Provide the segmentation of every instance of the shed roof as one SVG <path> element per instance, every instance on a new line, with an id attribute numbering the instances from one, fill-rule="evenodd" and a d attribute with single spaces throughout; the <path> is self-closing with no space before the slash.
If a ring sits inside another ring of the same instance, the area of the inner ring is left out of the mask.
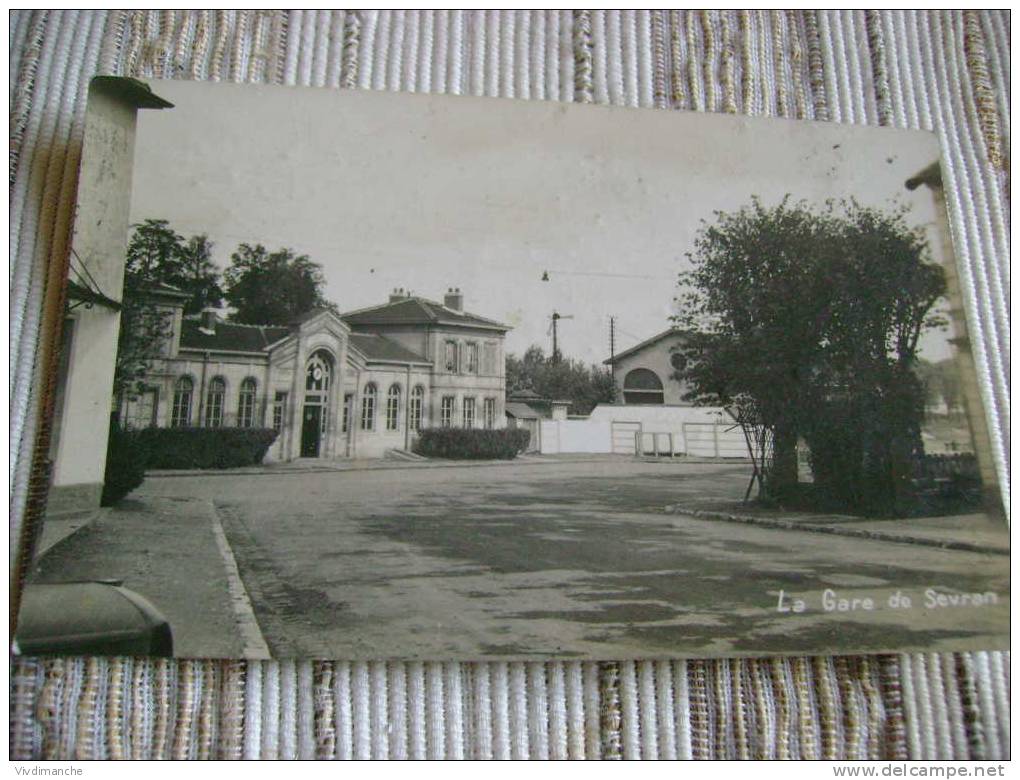
<path id="1" fill-rule="evenodd" d="M 519 402 L 507 402 L 505 405 L 505 411 L 507 415 L 520 419 L 530 419 L 541 418 L 543 415 L 527 404 Z"/>

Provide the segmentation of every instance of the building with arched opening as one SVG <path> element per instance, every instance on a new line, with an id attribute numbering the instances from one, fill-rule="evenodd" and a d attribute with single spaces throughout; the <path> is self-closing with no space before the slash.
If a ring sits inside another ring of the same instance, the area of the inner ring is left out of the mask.
<path id="1" fill-rule="evenodd" d="M 685 389 L 674 377 L 678 357 L 674 351 L 684 338 L 681 330 L 670 328 L 604 361 L 606 365 L 611 366 L 617 390 L 618 403 L 625 405 L 689 405 L 682 399 Z"/>
<path id="2" fill-rule="evenodd" d="M 165 311 L 171 328 L 161 359 L 154 361 L 138 393 L 122 400 L 118 415 L 125 427 L 272 427 L 279 432 L 266 460 L 292 460 L 296 458 L 375 458 L 391 450 L 411 450 L 417 432 L 426 427 L 496 428 L 505 426 L 504 338 L 509 326 L 464 311 L 461 291 L 450 290 L 441 304 L 397 289 L 384 304 L 339 315 L 319 308 L 286 325 L 258 326 L 223 321 L 212 309 L 193 317 L 183 316 L 185 296 L 171 287 L 151 291 L 152 303 Z"/>

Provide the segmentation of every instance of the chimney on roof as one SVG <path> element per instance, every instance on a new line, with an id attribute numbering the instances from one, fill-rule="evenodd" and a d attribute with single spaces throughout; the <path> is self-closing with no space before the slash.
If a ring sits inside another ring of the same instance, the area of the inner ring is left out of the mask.
<path id="1" fill-rule="evenodd" d="M 444 305 L 448 308 L 458 312 L 463 312 L 463 295 L 460 288 L 449 288 L 444 299 Z"/>
<path id="2" fill-rule="evenodd" d="M 389 303 L 394 303 L 406 299 L 410 294 L 409 290 L 405 290 L 404 288 L 394 288 L 389 297 Z"/>
<path id="3" fill-rule="evenodd" d="M 216 326 L 219 321 L 218 310 L 212 307 L 206 307 L 201 311 L 200 328 L 201 331 L 210 335 L 215 334 Z"/>

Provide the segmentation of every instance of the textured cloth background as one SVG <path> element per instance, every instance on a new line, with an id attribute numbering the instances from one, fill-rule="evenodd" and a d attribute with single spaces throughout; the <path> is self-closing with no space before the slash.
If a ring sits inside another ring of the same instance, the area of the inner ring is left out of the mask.
<path id="1" fill-rule="evenodd" d="M 1008 213 L 1009 63 L 1008 12 L 795 11 L 347 12 L 25 11 L 10 14 L 11 119 L 10 172 L 11 230 L 11 562 L 14 573 L 41 507 L 47 469 L 33 444 L 48 434 L 39 417 L 48 395 L 42 372 L 55 344 L 42 312 L 62 306 L 59 281 L 67 256 L 88 79 L 94 74 L 275 83 L 495 96 L 777 116 L 929 129 L 942 140 L 949 214 L 1003 498 L 1008 503 Z M 384 757 L 1005 758 L 1009 749 L 1009 655 L 999 653 L 725 661 L 585 663 L 466 663 L 224 662 L 86 658 L 14 661 L 11 668 L 11 753 L 17 758 Z"/>

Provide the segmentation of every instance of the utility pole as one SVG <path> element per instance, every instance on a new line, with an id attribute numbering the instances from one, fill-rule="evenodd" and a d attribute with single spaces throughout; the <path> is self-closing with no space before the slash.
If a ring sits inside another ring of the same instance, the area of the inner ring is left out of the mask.
<path id="1" fill-rule="evenodd" d="M 609 320 L 610 330 L 610 363 L 612 367 L 615 360 L 615 316 L 610 316 Z"/>

